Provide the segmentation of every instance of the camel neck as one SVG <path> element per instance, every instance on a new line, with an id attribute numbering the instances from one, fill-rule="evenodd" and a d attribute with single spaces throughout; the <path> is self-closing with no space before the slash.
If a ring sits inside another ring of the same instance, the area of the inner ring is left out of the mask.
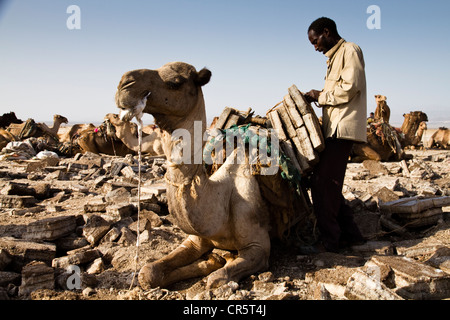
<path id="1" fill-rule="evenodd" d="M 166 158 L 168 159 L 168 167 L 166 175 L 166 180 L 171 182 L 175 185 L 181 185 L 189 183 L 195 178 L 205 178 L 206 174 L 203 168 L 203 163 L 202 152 L 205 143 L 203 137 L 206 130 L 206 116 L 203 96 L 200 91 L 198 101 L 194 110 L 185 118 L 178 121 L 175 128 L 164 140 Z"/>

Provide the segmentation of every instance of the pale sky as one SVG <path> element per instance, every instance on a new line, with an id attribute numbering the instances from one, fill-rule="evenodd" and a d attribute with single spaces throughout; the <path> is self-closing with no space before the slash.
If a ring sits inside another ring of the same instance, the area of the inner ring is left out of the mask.
<path id="1" fill-rule="evenodd" d="M 365 57 L 368 95 L 368 112 L 375 110 L 375 94 L 384 94 L 391 109 L 391 124 L 401 125 L 404 113 L 420 110 L 428 114 L 429 126 L 450 126 L 449 103 L 450 82 L 448 57 L 450 50 L 450 0 L 413 1 L 399 0 L 339 0 L 275 0 L 149 0 L 145 1 L 87 0 L 0 0 L 0 114 L 13 110 L 21 120 L 51 121 L 55 113 L 68 117 L 70 123 L 101 122 L 105 114 L 118 111 L 114 102 L 116 87 L 123 73 L 140 68 L 156 69 L 170 61 L 182 61 L 192 64 L 199 70 L 205 66 L 212 71 L 211 81 L 203 88 L 208 119 L 219 115 L 226 106 L 241 110 L 254 109 L 256 114 L 263 115 L 283 98 L 293 83 L 302 91 L 322 89 L 326 67 L 326 56 L 316 52 L 307 39 L 307 29 L 311 22 L 320 16 L 326 16 L 336 21 L 340 35 L 348 41 L 354 42 L 362 48 Z M 80 29 L 69 29 L 66 22 L 72 15 L 66 10 L 71 4 L 80 7 Z M 380 7 L 380 29 L 369 29 L 366 22 L 373 14 L 366 11 L 371 4 Z M 150 123 L 154 120 L 149 116 L 143 120 Z"/>

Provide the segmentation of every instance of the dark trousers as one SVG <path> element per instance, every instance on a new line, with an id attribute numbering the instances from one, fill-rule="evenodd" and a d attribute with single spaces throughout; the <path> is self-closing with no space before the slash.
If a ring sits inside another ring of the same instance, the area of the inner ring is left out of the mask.
<path id="1" fill-rule="evenodd" d="M 342 190 L 348 159 L 354 141 L 330 138 L 325 140 L 325 149 L 319 154 L 320 160 L 314 169 L 311 179 L 311 192 L 314 210 L 322 242 L 326 249 L 334 252 L 338 251 L 340 241 L 357 242 L 362 241 L 363 238 L 357 226 L 353 220 L 353 210 L 346 203 L 342 194 Z"/>

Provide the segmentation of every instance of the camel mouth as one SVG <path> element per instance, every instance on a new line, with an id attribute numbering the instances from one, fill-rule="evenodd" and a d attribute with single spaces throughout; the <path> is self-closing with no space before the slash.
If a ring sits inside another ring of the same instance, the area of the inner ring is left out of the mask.
<path id="1" fill-rule="evenodd" d="M 132 109 L 122 109 L 119 114 L 119 118 L 121 121 L 125 121 L 127 122 L 131 121 L 134 117 L 134 108 L 130 108 Z"/>
<path id="2" fill-rule="evenodd" d="M 147 99 L 151 93 L 150 91 L 149 93 L 145 95 L 143 99 L 141 99 L 137 105 L 133 107 L 129 108 L 121 108 L 121 110 L 119 116 L 120 120 L 125 121 L 131 121 L 134 117 L 139 123 L 143 117 L 143 113 L 147 103 Z"/>

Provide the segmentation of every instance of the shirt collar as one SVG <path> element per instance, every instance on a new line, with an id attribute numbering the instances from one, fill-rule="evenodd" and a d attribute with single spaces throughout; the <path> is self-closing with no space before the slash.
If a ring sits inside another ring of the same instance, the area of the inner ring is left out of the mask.
<path id="1" fill-rule="evenodd" d="M 330 59 L 331 59 L 340 47 L 345 41 L 342 37 L 335 46 L 330 49 L 330 50 L 325 53 L 325 57 L 326 56 Z"/>

